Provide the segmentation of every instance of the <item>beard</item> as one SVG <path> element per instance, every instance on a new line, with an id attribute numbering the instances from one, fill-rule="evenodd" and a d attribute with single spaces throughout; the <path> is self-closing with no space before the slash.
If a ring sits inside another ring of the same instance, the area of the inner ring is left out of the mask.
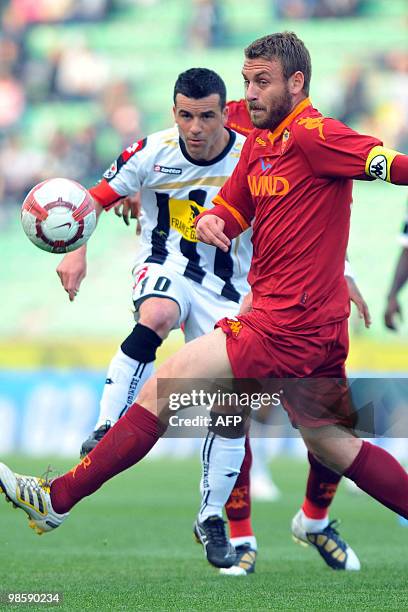
<path id="1" fill-rule="evenodd" d="M 273 131 L 291 111 L 292 107 L 292 99 L 288 88 L 286 85 L 284 92 L 278 97 L 270 101 L 271 108 L 262 117 L 255 117 L 251 112 L 251 121 L 256 128 L 263 129 L 269 129 Z M 255 103 L 249 103 L 249 111 L 260 107 Z"/>

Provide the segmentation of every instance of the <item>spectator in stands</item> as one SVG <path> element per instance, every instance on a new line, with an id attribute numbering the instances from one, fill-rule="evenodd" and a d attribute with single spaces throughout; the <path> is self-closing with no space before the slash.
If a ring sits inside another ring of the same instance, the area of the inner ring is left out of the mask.
<path id="1" fill-rule="evenodd" d="M 277 17 L 289 19 L 306 19 L 314 17 L 318 18 L 341 17 L 356 15 L 358 14 L 365 0 L 272 0 L 272 7 Z"/>
<path id="2" fill-rule="evenodd" d="M 43 179 L 43 171 L 45 164 L 45 155 L 39 150 L 28 145 L 21 135 L 17 134 L 11 134 L 1 142 L 0 153 L 0 166 L 1 188 L 2 201 L 6 203 L 16 204 L 21 204 L 25 196 L 31 187 Z"/>
<path id="3" fill-rule="evenodd" d="M 367 70 L 361 66 L 356 64 L 350 66 L 347 72 L 344 87 L 342 87 L 343 91 L 342 109 L 337 115 L 341 121 L 349 125 L 354 125 L 366 115 L 370 114 L 371 110 L 368 97 L 367 86 Z"/>
<path id="4" fill-rule="evenodd" d="M 188 33 L 188 38 L 189 46 L 194 47 L 205 48 L 218 47 L 226 44 L 226 28 L 224 19 L 222 14 L 221 3 L 217 0 L 193 0 L 193 14 Z"/>
<path id="5" fill-rule="evenodd" d="M 12 74 L 6 65 L 0 64 L 0 130 L 6 131 L 17 126 L 23 115 L 25 108 L 25 95 L 24 90 L 21 84 Z"/>
<path id="6" fill-rule="evenodd" d="M 76 41 L 71 41 L 63 50 L 58 62 L 56 78 L 56 88 L 60 95 L 66 99 L 78 100 L 96 96 L 101 93 L 108 84 L 109 76 L 109 67 L 105 58 L 100 54 L 90 49 L 84 38 L 78 36 Z"/>

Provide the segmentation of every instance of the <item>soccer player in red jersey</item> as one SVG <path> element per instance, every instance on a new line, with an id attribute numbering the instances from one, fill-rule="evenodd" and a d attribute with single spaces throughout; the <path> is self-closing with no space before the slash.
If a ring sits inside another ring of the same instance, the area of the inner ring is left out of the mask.
<path id="1" fill-rule="evenodd" d="M 292 534 L 296 542 L 308 542 L 307 533 L 323 533 L 324 538 L 316 539 L 315 546 L 327 564 L 336 569 L 356 570 L 360 568 L 360 563 L 354 552 L 340 537 L 338 533 L 334 534 L 341 549 L 346 551 L 346 556 L 340 561 L 337 554 L 338 547 L 328 550 L 323 546 L 326 542 L 325 537 L 331 533 L 334 522 L 330 525 L 328 512 L 342 476 L 322 465 L 309 451 L 308 455 L 309 469 L 305 498 L 301 508 L 292 521 Z M 227 514 L 232 543 L 241 551 L 241 546 L 244 553 L 242 563 L 238 555 L 236 564 L 228 569 L 221 569 L 220 572 L 225 575 L 245 575 L 254 568 L 246 561 L 244 543 L 249 542 L 255 550 L 256 544 L 251 519 L 251 497 L 250 474 L 252 459 L 251 445 L 248 438 L 245 448 L 245 456 L 240 473 L 225 508 Z M 246 137 L 254 130 L 246 100 L 228 101 L 228 126 Z M 355 282 L 350 263 L 346 261 L 345 277 L 349 292 L 350 299 L 356 304 L 359 313 L 368 328 L 371 322 L 368 308 Z M 241 308 L 240 313 L 250 311 L 252 303 L 252 295 L 248 295 Z"/>
<path id="2" fill-rule="evenodd" d="M 348 402 L 331 403 L 331 379 L 345 379 L 344 365 L 348 349 L 347 319 L 349 308 L 348 292 L 344 278 L 344 263 L 349 226 L 352 179 L 368 180 L 378 178 L 397 184 L 408 185 L 408 157 L 383 147 L 379 139 L 361 135 L 337 121 L 325 118 L 313 108 L 308 97 L 311 68 L 309 54 L 303 43 L 292 33 L 278 33 L 255 41 L 246 49 L 243 73 L 252 122 L 259 128 L 249 135 L 235 171 L 216 198 L 215 208 L 201 215 L 196 226 L 201 240 L 227 250 L 231 240 L 252 223 L 254 253 L 249 277 L 253 293 L 253 310 L 234 319 L 221 319 L 214 331 L 189 343 L 164 363 L 143 388 L 137 400 L 84 460 L 67 473 L 49 483 L 31 477 L 19 478 L 5 466 L 0 464 L 1 486 L 8 499 L 26 511 L 34 526 L 50 531 L 63 522 L 74 505 L 97 490 L 104 482 L 138 462 L 149 452 L 164 431 L 159 417 L 168 401 L 157 397 L 157 380 L 177 378 L 269 378 L 318 380 L 317 394 L 300 410 L 292 396 L 285 404 L 294 425 L 298 427 L 309 450 L 324 465 L 339 474 L 344 474 L 375 499 L 401 516 L 408 518 L 408 474 L 388 452 L 354 436 Z M 25 497 L 39 500 L 35 507 L 22 501 L 17 484 L 25 489 Z M 320 400 L 320 413 L 315 412 L 316 400 Z M 337 545 L 332 537 L 327 543 L 328 547 Z M 325 387 L 328 394 L 319 393 Z"/>

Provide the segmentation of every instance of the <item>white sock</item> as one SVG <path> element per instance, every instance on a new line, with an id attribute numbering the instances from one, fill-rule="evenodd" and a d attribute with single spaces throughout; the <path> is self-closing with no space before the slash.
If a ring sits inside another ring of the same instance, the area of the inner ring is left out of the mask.
<path id="1" fill-rule="evenodd" d="M 108 420 L 115 423 L 119 418 L 131 405 L 145 382 L 152 374 L 154 370 L 154 362 L 144 363 L 133 359 L 129 357 L 119 348 L 112 360 L 108 369 L 106 381 L 100 403 L 100 410 L 96 428 L 102 425 Z"/>
<path id="2" fill-rule="evenodd" d="M 327 516 L 322 519 L 313 519 L 306 516 L 302 509 L 301 511 L 302 524 L 306 532 L 311 533 L 321 531 L 329 524 L 329 517 Z"/>
<path id="3" fill-rule="evenodd" d="M 238 477 L 245 453 L 245 436 L 240 438 L 232 439 L 219 436 L 209 431 L 203 443 L 201 454 L 202 466 L 202 477 L 200 485 L 200 489 L 202 498 L 202 504 L 199 513 L 199 521 L 202 522 L 210 516 L 216 515 L 222 516 L 223 508 L 228 499 Z"/>
<path id="4" fill-rule="evenodd" d="M 257 541 L 255 535 L 250 535 L 252 536 L 244 536 L 232 538 L 230 538 L 230 541 L 233 545 L 235 547 L 245 544 L 249 544 L 250 546 L 253 550 L 257 550 Z"/>

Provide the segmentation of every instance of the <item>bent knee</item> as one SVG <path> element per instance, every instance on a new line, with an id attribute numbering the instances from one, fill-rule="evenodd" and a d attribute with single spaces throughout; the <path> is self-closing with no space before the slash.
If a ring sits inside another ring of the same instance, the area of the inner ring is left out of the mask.
<path id="1" fill-rule="evenodd" d="M 138 322 L 148 327 L 157 333 L 161 338 L 165 338 L 178 321 L 180 314 L 180 310 L 178 304 L 173 300 L 165 298 L 150 298 L 141 304 L 139 311 L 140 314 Z"/>
<path id="2" fill-rule="evenodd" d="M 362 444 L 362 440 L 343 430 L 337 430 L 331 427 L 329 431 L 310 430 L 302 431 L 303 438 L 308 449 L 320 463 L 340 474 L 344 473 L 354 460 L 358 453 Z"/>

